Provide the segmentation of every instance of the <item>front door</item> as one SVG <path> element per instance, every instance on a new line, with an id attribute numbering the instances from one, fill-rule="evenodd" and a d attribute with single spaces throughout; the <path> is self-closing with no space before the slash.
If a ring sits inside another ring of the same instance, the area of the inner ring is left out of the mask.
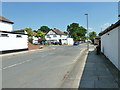
<path id="1" fill-rule="evenodd" d="M 62 43 L 61 39 L 59 39 L 59 43 Z"/>

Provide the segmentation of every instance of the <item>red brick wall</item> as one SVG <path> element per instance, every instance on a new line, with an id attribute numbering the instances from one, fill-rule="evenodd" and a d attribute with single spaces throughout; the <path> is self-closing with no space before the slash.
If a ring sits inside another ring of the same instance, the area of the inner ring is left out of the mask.
<path id="1" fill-rule="evenodd" d="M 40 45 L 36 45 L 32 44 L 28 41 L 28 49 L 31 50 L 36 49 L 40 49 Z"/>

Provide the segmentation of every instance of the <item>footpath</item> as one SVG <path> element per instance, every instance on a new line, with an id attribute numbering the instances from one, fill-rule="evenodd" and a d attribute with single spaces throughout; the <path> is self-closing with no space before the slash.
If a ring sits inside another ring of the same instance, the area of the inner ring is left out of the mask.
<path id="1" fill-rule="evenodd" d="M 89 90 L 91 87 L 91 90 L 94 90 L 96 87 L 97 89 L 98 90 L 98 88 L 102 88 L 102 90 L 120 90 L 118 89 L 119 87 L 119 83 L 120 83 L 118 79 L 119 79 L 118 77 L 119 73 L 118 75 L 119 72 L 115 67 L 104 55 L 100 54 L 101 55 L 96 55 L 95 47 L 92 45 L 90 45 L 90 49 L 88 53 L 87 59 L 86 59 L 84 68 L 81 79 L 79 85 L 79 89 L 82 90 L 82 89 L 85 90 Z"/>

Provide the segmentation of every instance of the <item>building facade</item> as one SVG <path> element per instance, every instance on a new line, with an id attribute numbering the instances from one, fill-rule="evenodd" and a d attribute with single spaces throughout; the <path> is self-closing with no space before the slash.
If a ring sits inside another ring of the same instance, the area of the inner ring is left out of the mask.
<path id="1" fill-rule="evenodd" d="M 115 65 L 120 71 L 120 19 L 119 21 L 114 24 L 113 24 L 109 27 L 103 31 L 99 34 L 101 37 L 101 52 Z"/>
<path id="2" fill-rule="evenodd" d="M 13 29 L 13 25 L 15 23 L 1 16 L 0 17 L 0 30 L 3 31 L 12 31 Z"/>
<path id="3" fill-rule="evenodd" d="M 67 38 L 68 36 L 64 33 L 59 30 L 54 28 L 55 29 L 51 29 L 45 36 L 45 39 L 49 42 L 54 42 L 52 43 L 58 42 L 62 44 L 67 44 Z"/>
<path id="4" fill-rule="evenodd" d="M 23 33 L 14 32 L 13 29 L 13 25 L 15 23 L 1 16 L 0 17 L 0 51 L 6 51 L 13 50 L 28 49 L 28 35 Z"/>

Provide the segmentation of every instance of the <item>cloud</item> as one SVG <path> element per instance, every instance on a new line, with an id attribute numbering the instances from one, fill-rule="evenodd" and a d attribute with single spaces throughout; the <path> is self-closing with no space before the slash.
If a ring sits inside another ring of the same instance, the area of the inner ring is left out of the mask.
<path id="1" fill-rule="evenodd" d="M 108 23 L 106 23 L 102 25 L 101 24 L 100 28 L 104 29 L 110 26 L 112 24 Z"/>
<path id="2" fill-rule="evenodd" d="M 88 28 L 89 31 L 93 31 L 95 29 L 91 27 Z"/>
<path id="3" fill-rule="evenodd" d="M 112 24 L 108 23 L 106 23 L 100 26 L 103 27 L 110 26 Z"/>
<path id="4" fill-rule="evenodd" d="M 110 26 L 110 23 L 106 23 L 102 26 Z"/>

